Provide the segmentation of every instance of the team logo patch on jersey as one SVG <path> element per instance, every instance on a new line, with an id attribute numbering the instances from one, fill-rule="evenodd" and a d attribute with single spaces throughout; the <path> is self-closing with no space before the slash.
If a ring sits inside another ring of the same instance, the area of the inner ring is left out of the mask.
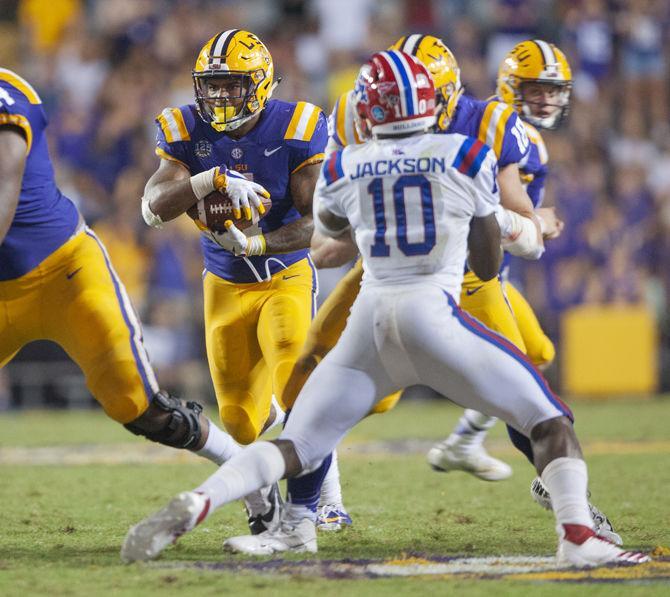
<path id="1" fill-rule="evenodd" d="M 210 156 L 213 148 L 211 143 L 208 141 L 203 139 L 196 143 L 194 151 L 195 155 L 199 158 L 206 158 Z"/>
<path id="2" fill-rule="evenodd" d="M 235 159 L 241 159 L 243 156 L 243 149 L 237 147 L 231 150 L 231 156 Z"/>

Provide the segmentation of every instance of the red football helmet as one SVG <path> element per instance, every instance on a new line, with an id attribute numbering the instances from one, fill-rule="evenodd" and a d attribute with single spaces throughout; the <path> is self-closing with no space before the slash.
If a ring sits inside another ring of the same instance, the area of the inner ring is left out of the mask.
<path id="1" fill-rule="evenodd" d="M 356 123 L 360 137 L 367 139 L 379 135 L 402 135 L 425 131 L 435 123 L 435 91 L 432 79 L 426 68 L 414 57 L 397 49 L 375 53 L 368 62 L 362 66 L 354 90 L 357 116 Z"/>

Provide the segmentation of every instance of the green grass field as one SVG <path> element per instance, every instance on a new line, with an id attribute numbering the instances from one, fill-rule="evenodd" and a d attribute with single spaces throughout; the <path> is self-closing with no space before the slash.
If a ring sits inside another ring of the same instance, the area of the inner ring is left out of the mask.
<path id="1" fill-rule="evenodd" d="M 38 412 L 0 415 L 0 503 L 3 509 L 0 536 L 0 595 L 146 595 L 189 594 L 215 595 L 400 595 L 489 594 L 512 595 L 532 591 L 533 595 L 573 594 L 666 595 L 670 589 L 670 561 L 663 560 L 637 573 L 628 567 L 618 581 L 602 582 L 612 570 L 596 581 L 558 582 L 536 575 L 491 579 L 480 576 L 434 574 L 393 578 L 337 578 L 337 566 L 323 562 L 348 559 L 405 560 L 411 556 L 552 556 L 556 547 L 552 516 L 531 502 L 528 490 L 534 472 L 507 440 L 502 424 L 493 429 L 489 449 L 512 464 L 515 476 L 502 483 L 485 483 L 462 473 L 437 474 L 426 465 L 423 451 L 450 430 L 461 411 L 440 402 L 406 402 L 387 415 L 369 417 L 355 429 L 340 450 L 344 493 L 356 526 L 340 534 L 321 534 L 318 556 L 288 555 L 281 566 L 265 561 L 264 567 L 220 551 L 223 538 L 246 531 L 240 504 L 226 506 L 153 564 L 123 566 L 118 552 L 128 527 L 164 504 L 175 493 L 199 484 L 214 468 L 209 464 L 132 436 L 97 412 Z M 592 500 L 609 515 L 628 546 L 649 550 L 670 544 L 670 507 L 666 496 L 670 483 L 670 398 L 643 401 L 583 402 L 573 404 L 590 471 Z"/>

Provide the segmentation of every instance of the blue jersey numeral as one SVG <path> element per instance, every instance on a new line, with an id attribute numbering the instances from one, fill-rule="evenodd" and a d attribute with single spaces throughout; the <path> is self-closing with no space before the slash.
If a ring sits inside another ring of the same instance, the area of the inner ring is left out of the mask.
<path id="1" fill-rule="evenodd" d="M 396 243 L 401 252 L 407 256 L 427 255 L 432 250 L 436 243 L 435 215 L 433 206 L 432 187 L 429 180 L 424 175 L 402 175 L 393 186 L 393 198 L 395 211 L 397 232 Z M 375 257 L 387 257 L 390 253 L 390 248 L 385 239 L 387 228 L 383 191 L 383 178 L 374 178 L 368 186 L 367 190 L 372 195 L 376 226 L 374 243 L 371 247 L 370 256 Z M 417 187 L 420 191 L 424 231 L 424 241 L 411 243 L 407 237 L 407 220 L 405 200 L 405 189 Z"/>

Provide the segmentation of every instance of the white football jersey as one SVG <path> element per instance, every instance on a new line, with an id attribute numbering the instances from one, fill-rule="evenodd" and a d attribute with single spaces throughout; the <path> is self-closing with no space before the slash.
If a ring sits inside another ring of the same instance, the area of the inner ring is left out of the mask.
<path id="1" fill-rule="evenodd" d="M 423 134 L 400 139 L 376 140 L 358 145 L 352 145 L 331 154 L 324 163 L 315 195 L 315 215 L 320 206 L 350 222 L 364 265 L 364 285 L 407 283 L 429 276 L 454 297 L 459 297 L 466 256 L 470 221 L 473 216 L 484 217 L 494 212 L 499 201 L 496 179 L 497 160 L 492 150 L 475 138 L 457 134 Z"/>

